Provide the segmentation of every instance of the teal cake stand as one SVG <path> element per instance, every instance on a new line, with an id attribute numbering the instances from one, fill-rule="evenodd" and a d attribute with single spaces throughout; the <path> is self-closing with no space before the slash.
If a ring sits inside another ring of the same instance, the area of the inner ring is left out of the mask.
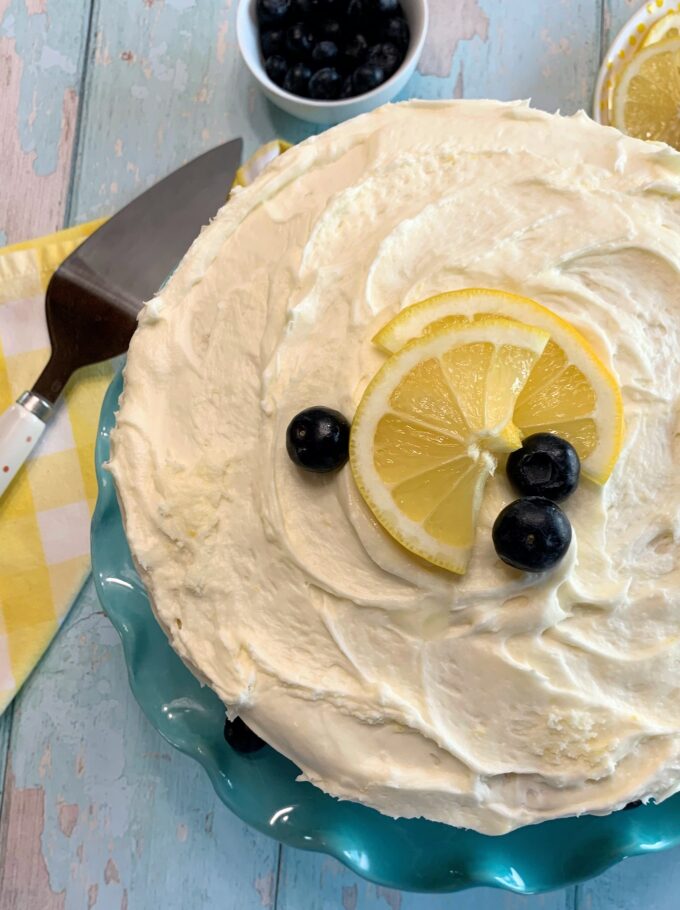
<path id="1" fill-rule="evenodd" d="M 584 816 L 530 826 L 496 838 L 423 820 L 394 820 L 355 803 L 337 801 L 309 784 L 296 781 L 299 772 L 293 764 L 269 747 L 245 756 L 232 751 L 223 738 L 225 708 L 210 688 L 202 687 L 174 653 L 153 616 L 145 589 L 137 574 L 129 551 L 112 480 L 103 466 L 109 457 L 109 438 L 123 381 L 120 372 L 111 383 L 103 404 L 96 450 L 99 495 L 92 525 L 92 559 L 95 582 L 102 606 L 121 636 L 132 690 L 148 719 L 169 743 L 204 766 L 221 801 L 247 823 L 287 845 L 331 854 L 361 876 L 388 887 L 424 892 L 446 892 L 481 885 L 528 893 L 558 889 L 595 875 L 627 856 L 663 850 L 680 843 L 680 794 L 659 805 L 648 805 L 602 817 Z"/>

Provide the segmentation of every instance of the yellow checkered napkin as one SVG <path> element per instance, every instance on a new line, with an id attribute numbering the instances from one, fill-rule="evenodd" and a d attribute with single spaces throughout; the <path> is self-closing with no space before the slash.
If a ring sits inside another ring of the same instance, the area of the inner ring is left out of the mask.
<path id="1" fill-rule="evenodd" d="M 62 402 L 34 452 L 0 501 L 0 713 L 6 708 L 49 644 L 89 572 L 89 525 L 97 493 L 94 465 L 94 446 L 102 399 L 113 373 L 110 363 L 80 370 L 69 384 Z M 0 249 L 0 414 L 25 390 L 30 389 L 49 357 L 49 342 L 44 311 L 44 292 L 50 277 L 61 262 L 103 222 L 97 221 L 32 241 Z M 243 186 L 252 181 L 266 165 L 289 146 L 277 141 L 262 147 L 239 171 L 235 182 Z"/>
<path id="2" fill-rule="evenodd" d="M 31 458 L 0 500 L 0 711 L 5 708 L 45 650 L 83 582 L 89 567 L 89 522 L 96 495 L 93 455 L 95 437 L 102 397 L 112 373 L 110 365 L 85 369 L 68 386 L 65 398 Z M 4 411 L 25 390 L 30 388 L 49 358 L 49 343 L 44 312 L 44 291 L 53 271 L 101 222 L 95 222 L 28 243 L 0 250 L 0 410 Z"/>

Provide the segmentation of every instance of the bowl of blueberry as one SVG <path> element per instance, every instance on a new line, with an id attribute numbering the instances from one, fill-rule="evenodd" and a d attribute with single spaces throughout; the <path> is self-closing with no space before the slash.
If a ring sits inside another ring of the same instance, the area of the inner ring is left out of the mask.
<path id="1" fill-rule="evenodd" d="M 247 66 L 269 99 L 288 113 L 311 122 L 326 124 L 335 123 L 368 111 L 391 100 L 404 86 L 415 70 L 426 36 L 428 20 L 427 0 L 241 0 L 237 17 L 237 34 L 240 51 Z"/>

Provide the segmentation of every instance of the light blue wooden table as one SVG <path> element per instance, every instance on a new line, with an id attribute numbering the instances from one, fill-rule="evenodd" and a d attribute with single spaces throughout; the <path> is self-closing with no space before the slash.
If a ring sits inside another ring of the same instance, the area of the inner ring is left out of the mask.
<path id="1" fill-rule="evenodd" d="M 0 910 L 182 910 L 195 908 L 305 910 L 513 910 L 676 910 L 680 905 L 680 856 L 675 853 L 629 860 L 591 883 L 544 896 L 525 898 L 485 890 L 437 897 L 404 894 L 366 884 L 327 858 L 286 849 L 247 828 L 217 801 L 201 769 L 169 748 L 144 719 L 128 689 L 120 644 L 88 583 L 49 653 L 0 724 L 0 780 L 4 780 L 0 826 Z M 0 0 L 0 245 L 111 212 L 181 162 L 228 137 L 243 135 L 247 153 L 276 134 L 295 142 L 311 130 L 270 108 L 247 76 L 236 54 L 233 0 Z M 610 39 L 641 0 L 431 0 L 433 27 L 419 71 L 405 94 L 435 97 L 529 97 L 546 110 L 589 108 L 597 67 Z"/>

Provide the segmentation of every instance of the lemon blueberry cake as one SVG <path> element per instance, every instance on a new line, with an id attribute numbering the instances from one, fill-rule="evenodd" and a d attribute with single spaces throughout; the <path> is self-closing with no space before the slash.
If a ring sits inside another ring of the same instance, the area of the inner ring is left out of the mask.
<path id="1" fill-rule="evenodd" d="M 519 102 L 409 102 L 379 109 L 288 150 L 250 187 L 238 191 L 198 238 L 168 284 L 145 308 L 131 346 L 110 460 L 132 550 L 158 619 L 179 656 L 253 731 L 300 766 L 302 778 L 339 798 L 359 801 L 392 816 L 423 817 L 492 834 L 559 816 L 611 812 L 637 799 L 663 799 L 680 789 L 680 156 L 665 146 L 628 138 L 585 117 L 547 115 Z"/>

